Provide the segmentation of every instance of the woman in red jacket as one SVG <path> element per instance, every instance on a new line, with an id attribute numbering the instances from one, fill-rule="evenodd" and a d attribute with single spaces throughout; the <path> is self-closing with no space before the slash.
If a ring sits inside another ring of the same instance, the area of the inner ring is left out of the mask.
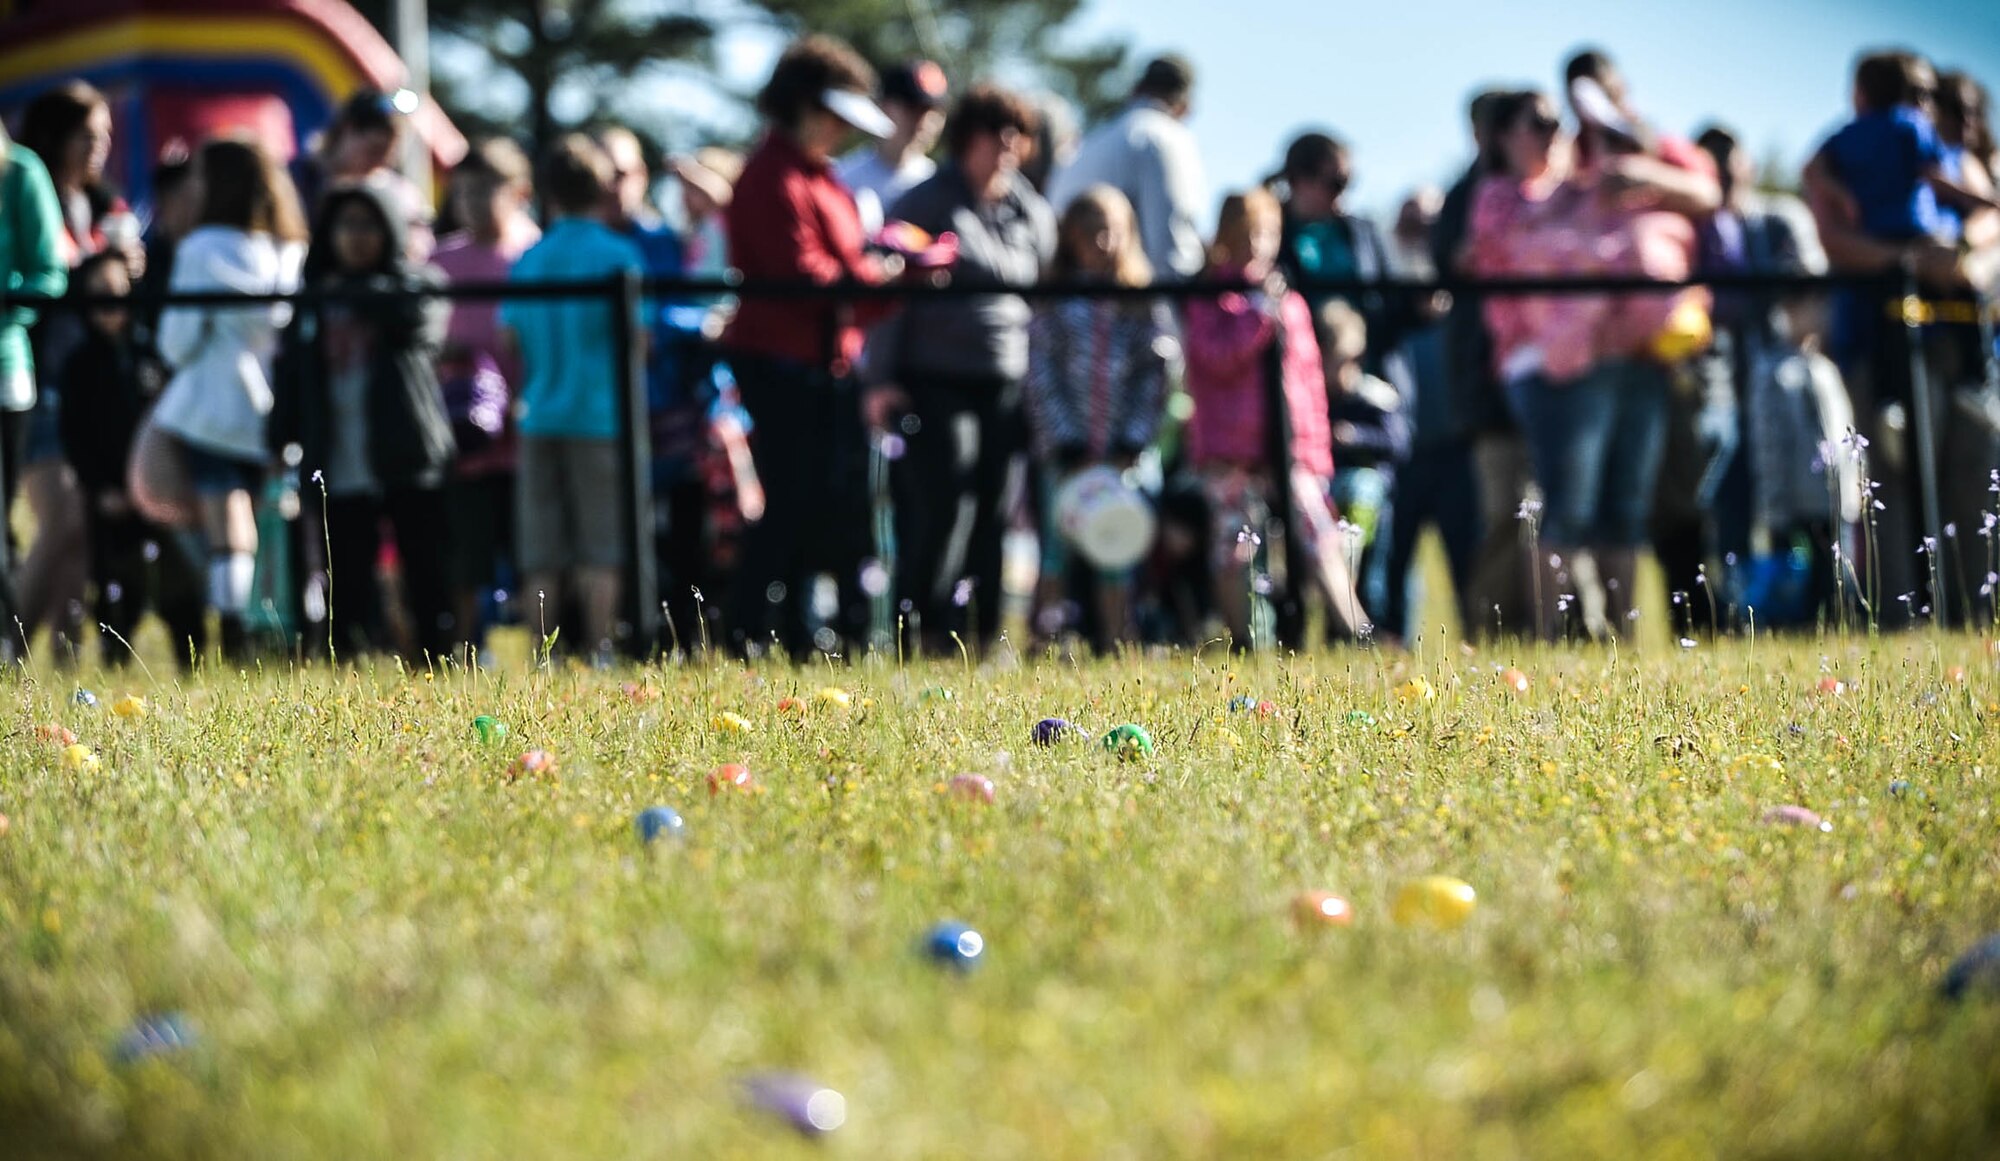
<path id="1" fill-rule="evenodd" d="M 805 618 L 811 577 L 833 571 L 846 591 L 854 588 L 865 551 L 865 497 L 856 483 L 865 462 L 865 446 L 851 371 L 866 325 L 895 309 L 887 300 L 746 295 L 721 341 L 752 422 L 751 451 L 767 499 L 764 515 L 746 534 L 729 620 L 732 644 L 740 653 L 761 651 L 773 633 L 795 657 L 812 647 L 835 648 L 837 636 L 811 640 Z M 833 174 L 831 159 L 854 130 L 885 136 L 891 123 L 868 95 L 875 87 L 874 72 L 850 47 L 832 38 L 812 35 L 788 47 L 756 102 L 769 128 L 743 169 L 725 218 L 730 254 L 746 282 L 808 283 L 825 286 L 881 283 L 894 272 L 864 250 L 864 232 L 852 195 Z M 850 642 L 865 638 L 866 598 L 844 591 L 842 620 Z"/>

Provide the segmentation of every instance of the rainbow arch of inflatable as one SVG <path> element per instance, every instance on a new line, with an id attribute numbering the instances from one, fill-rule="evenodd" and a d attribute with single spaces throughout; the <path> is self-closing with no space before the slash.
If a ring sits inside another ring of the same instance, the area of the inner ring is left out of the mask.
<path id="1" fill-rule="evenodd" d="M 138 204 L 148 200 L 147 176 L 164 148 L 176 140 L 191 143 L 218 131 L 250 131 L 287 159 L 306 148 L 344 99 L 360 88 L 395 89 L 408 76 L 400 59 L 378 32 L 344 0 L 0 0 L 0 115 L 12 123 L 34 95 L 55 84 L 79 76 L 105 92 L 112 105 L 116 130 L 110 177 Z M 414 116 L 415 127 L 430 148 L 435 166 L 448 167 L 462 159 L 468 144 L 441 111 L 426 101 Z"/>

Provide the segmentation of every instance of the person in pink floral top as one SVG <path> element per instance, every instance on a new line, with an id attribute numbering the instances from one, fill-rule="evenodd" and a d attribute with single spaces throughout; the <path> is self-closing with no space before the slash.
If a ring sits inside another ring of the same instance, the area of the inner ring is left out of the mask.
<path id="1" fill-rule="evenodd" d="M 1200 474 L 1213 517 L 1212 555 L 1218 603 L 1240 648 L 1250 643 L 1247 569 L 1272 521 L 1274 475 L 1288 466 L 1294 534 L 1304 560 L 1345 632 L 1358 636 L 1369 628 L 1359 604 L 1341 536 L 1326 497 L 1333 466 L 1324 377 L 1310 307 L 1274 273 L 1283 230 L 1280 205 L 1272 194 L 1260 189 L 1227 196 L 1222 205 L 1208 277 L 1264 283 L 1263 290 L 1188 301 L 1186 311 L 1187 388 L 1195 408 L 1185 430 L 1189 464 Z M 1275 353 L 1290 431 L 1288 465 L 1271 463 L 1268 378 Z"/>
<path id="2" fill-rule="evenodd" d="M 1638 549 L 1646 543 L 1655 485 L 1665 447 L 1670 364 L 1703 340 L 1705 291 L 1491 297 L 1484 308 L 1495 339 L 1495 367 L 1526 438 L 1542 500 L 1537 584 L 1541 633 L 1552 638 L 1563 630 L 1563 611 L 1576 604 L 1571 562 L 1582 551 L 1594 557 L 1612 632 L 1630 632 Z M 1497 277 L 1640 275 L 1669 280 L 1688 276 L 1695 251 L 1695 228 L 1675 195 L 1647 179 L 1669 165 L 1646 154 L 1646 131 L 1608 102 L 1580 102 L 1602 116 L 1581 123 L 1590 164 L 1574 167 L 1551 101 L 1537 92 L 1506 97 L 1494 119 L 1502 168 L 1486 180 L 1476 196 L 1463 266 L 1473 274 Z"/>

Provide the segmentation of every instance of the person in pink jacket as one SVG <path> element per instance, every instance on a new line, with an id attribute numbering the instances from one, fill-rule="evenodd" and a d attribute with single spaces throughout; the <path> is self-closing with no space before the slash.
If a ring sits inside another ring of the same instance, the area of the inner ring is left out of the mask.
<path id="1" fill-rule="evenodd" d="M 1212 556 L 1218 604 L 1239 645 L 1249 644 L 1249 592 L 1259 581 L 1250 574 L 1260 539 L 1273 532 L 1273 481 L 1288 476 L 1296 549 L 1343 629 L 1357 636 L 1369 630 L 1355 591 L 1343 536 L 1325 497 L 1333 466 L 1324 378 L 1310 308 L 1274 271 L 1281 238 L 1281 206 L 1269 192 L 1260 189 L 1228 195 L 1222 203 L 1208 277 L 1262 283 L 1262 290 L 1189 301 L 1186 311 L 1187 388 L 1195 408 L 1185 430 L 1188 461 L 1201 477 L 1213 520 Z M 1286 465 L 1274 463 L 1268 376 L 1274 367 L 1280 372 L 1290 435 Z"/>

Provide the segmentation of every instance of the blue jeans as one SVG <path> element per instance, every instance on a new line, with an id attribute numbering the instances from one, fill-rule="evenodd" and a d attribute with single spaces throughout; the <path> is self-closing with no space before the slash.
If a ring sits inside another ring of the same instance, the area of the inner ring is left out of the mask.
<path id="1" fill-rule="evenodd" d="M 1542 493 L 1541 542 L 1561 547 L 1639 548 L 1647 542 L 1655 488 L 1666 442 L 1669 390 L 1668 372 L 1654 364 L 1633 360 L 1607 361 L 1573 384 L 1554 384 L 1536 374 L 1507 384 L 1508 399 L 1526 437 L 1535 476 Z"/>

